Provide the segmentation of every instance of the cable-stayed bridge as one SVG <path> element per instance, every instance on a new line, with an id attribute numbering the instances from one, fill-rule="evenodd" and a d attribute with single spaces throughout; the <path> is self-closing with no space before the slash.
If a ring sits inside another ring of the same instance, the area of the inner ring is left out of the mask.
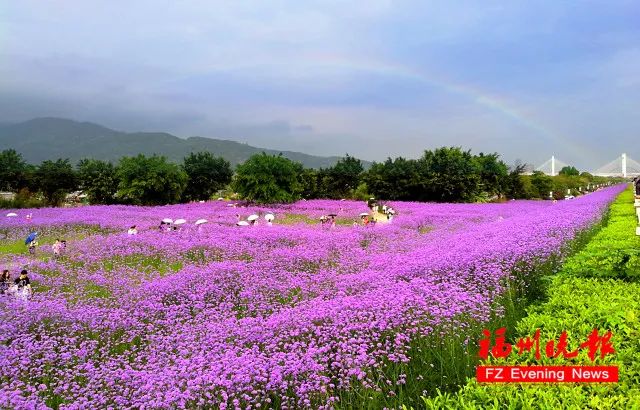
<path id="1" fill-rule="evenodd" d="M 553 155 L 551 158 L 539 166 L 535 168 L 536 171 L 540 171 L 548 175 L 554 176 L 558 174 L 563 167 L 568 166 L 568 164 L 558 159 Z"/>
<path id="2" fill-rule="evenodd" d="M 626 153 L 622 153 L 619 157 L 590 173 L 596 176 L 611 177 L 633 177 L 640 176 L 640 163 L 628 157 Z M 567 164 L 553 156 L 551 158 L 539 166 L 535 168 L 536 171 L 540 171 L 548 175 L 554 176 L 558 174 L 563 167 L 567 166 Z"/>

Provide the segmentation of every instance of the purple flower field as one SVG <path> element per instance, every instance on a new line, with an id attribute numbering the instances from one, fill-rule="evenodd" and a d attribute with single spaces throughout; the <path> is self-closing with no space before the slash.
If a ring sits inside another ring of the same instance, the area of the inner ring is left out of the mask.
<path id="1" fill-rule="evenodd" d="M 202 408 L 339 408 L 342 392 L 357 388 L 391 395 L 412 376 L 404 372 L 414 360 L 410 347 L 416 340 L 451 331 L 463 334 L 468 327 L 484 323 L 503 308 L 495 301 L 504 293 L 506 280 L 518 269 L 531 270 L 552 256 L 562 257 L 571 238 L 601 219 L 607 206 L 625 186 L 615 186 L 569 201 L 514 201 L 502 204 L 433 204 L 393 202 L 398 215 L 389 223 L 378 223 L 375 227 L 352 226 L 351 222 L 367 209 L 365 202 L 316 200 L 271 207 L 230 207 L 224 201 L 159 207 L 96 206 L 66 209 L 16 210 L 17 218 L 1 218 L 2 244 L 14 245 L 32 231 L 39 231 L 40 245 L 36 257 L 4 251 L 0 256 L 15 278 L 18 269 L 27 266 L 35 292 L 28 302 L 0 296 L 0 408 L 129 409 Z M 274 225 L 235 226 L 237 213 L 243 218 L 253 213 L 275 213 Z M 162 218 L 185 218 L 188 222 L 179 231 L 166 232 L 157 229 Z M 50 245 L 60 234 L 69 244 L 62 258 L 53 259 Z M 333 229 L 319 225 L 319 216 L 334 212 L 341 222 Z M 127 235 L 128 226 L 138 226 L 138 235 Z M 201 217 L 210 221 L 198 228 L 193 223 Z M 23 217 L 28 211 L 34 215 L 30 222 Z"/>

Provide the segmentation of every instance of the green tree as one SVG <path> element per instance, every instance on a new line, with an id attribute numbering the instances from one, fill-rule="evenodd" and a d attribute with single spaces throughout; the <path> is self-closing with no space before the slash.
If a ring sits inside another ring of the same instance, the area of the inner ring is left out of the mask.
<path id="1" fill-rule="evenodd" d="M 319 172 L 314 169 L 308 168 L 303 168 L 299 173 L 299 179 L 301 186 L 301 197 L 306 199 L 310 199 L 321 198 L 318 186 Z"/>
<path id="2" fill-rule="evenodd" d="M 501 196 L 505 194 L 507 189 L 507 182 L 509 170 L 506 164 L 499 159 L 499 154 L 496 153 L 488 154 L 481 153 L 474 157 L 479 169 L 480 182 L 482 185 L 482 190 L 488 194 Z"/>
<path id="3" fill-rule="evenodd" d="M 275 156 L 263 153 L 253 155 L 245 162 L 237 167 L 236 174 L 232 183 L 233 189 L 241 195 L 243 199 L 259 203 L 279 203 L 292 202 L 300 198 L 303 188 L 300 182 L 299 176 L 302 166 L 280 155 Z"/>
<path id="4" fill-rule="evenodd" d="M 358 159 L 346 154 L 346 156 L 340 159 L 334 166 L 327 169 L 326 174 L 328 183 L 327 185 L 328 197 L 333 198 L 343 198 L 351 196 L 352 192 L 356 189 L 359 183 L 360 174 L 363 172 L 362 162 Z"/>
<path id="5" fill-rule="evenodd" d="M 230 163 L 222 157 L 215 157 L 209 152 L 204 152 L 192 153 L 184 159 L 182 166 L 188 177 L 188 183 L 184 195 L 185 199 L 190 200 L 205 200 L 210 199 L 213 194 L 230 183 L 233 173 Z"/>
<path id="6" fill-rule="evenodd" d="M 91 204 L 111 204 L 115 202 L 115 196 L 118 186 L 118 181 L 116 173 L 116 167 L 112 164 L 105 161 L 93 159 L 83 159 L 78 164 L 77 169 L 78 178 L 80 186 L 87 195 Z"/>
<path id="7" fill-rule="evenodd" d="M 539 198 L 548 198 L 549 192 L 553 190 L 553 186 L 554 186 L 552 177 L 545 174 L 540 171 L 534 171 L 530 179 L 532 187 L 534 197 Z"/>
<path id="8" fill-rule="evenodd" d="M 0 152 L 0 189 L 7 191 L 17 191 L 26 185 L 26 175 L 28 168 L 21 154 L 12 149 L 7 149 Z"/>
<path id="9" fill-rule="evenodd" d="M 380 199 L 397 200 L 416 200 L 419 195 L 420 177 L 417 166 L 417 161 L 399 157 L 394 159 L 388 158 L 384 163 L 374 163 L 368 171 L 363 174 L 362 179 L 366 184 L 371 194 Z"/>
<path id="10" fill-rule="evenodd" d="M 530 198 L 531 192 L 531 186 L 529 178 L 524 178 L 524 174 L 526 167 L 524 164 L 516 163 L 509 171 L 505 181 L 505 193 L 509 199 L 526 199 Z"/>
<path id="11" fill-rule="evenodd" d="M 469 151 L 464 151 L 459 147 L 445 147 L 430 151 L 425 151 L 423 156 L 418 162 L 418 171 L 420 175 L 421 194 L 418 199 L 425 201 L 433 200 L 440 202 L 448 202 L 471 201 L 480 193 L 480 184 L 479 168 L 477 163 Z"/>
<path id="12" fill-rule="evenodd" d="M 573 176 L 577 176 L 581 174 L 580 173 L 578 169 L 573 166 L 565 166 L 559 171 L 559 175 Z"/>
<path id="13" fill-rule="evenodd" d="M 170 204 L 179 202 L 186 187 L 188 178 L 185 172 L 176 164 L 168 162 L 165 157 L 156 155 L 149 157 L 141 154 L 135 157 L 123 157 L 118 164 L 116 175 L 119 181 L 116 196 L 125 202 L 137 205 L 151 205 Z"/>
<path id="14" fill-rule="evenodd" d="M 73 168 L 68 159 L 59 159 L 55 161 L 46 160 L 42 162 L 35 172 L 35 178 L 38 189 L 42 194 L 47 204 L 52 205 L 59 205 L 64 199 L 67 193 L 71 192 L 77 188 L 77 177 Z"/>

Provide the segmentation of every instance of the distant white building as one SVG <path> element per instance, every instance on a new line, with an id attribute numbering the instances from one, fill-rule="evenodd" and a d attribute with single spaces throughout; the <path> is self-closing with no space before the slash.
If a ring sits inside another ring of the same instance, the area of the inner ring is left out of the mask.
<path id="1" fill-rule="evenodd" d="M 87 195 L 82 192 L 84 191 L 75 191 L 66 195 L 66 201 L 71 202 L 80 202 L 86 198 L 87 198 Z"/>
<path id="2" fill-rule="evenodd" d="M 16 195 L 14 192 L 10 192 L 2 191 L 4 192 L 0 192 L 0 199 L 5 200 L 14 200 Z"/>

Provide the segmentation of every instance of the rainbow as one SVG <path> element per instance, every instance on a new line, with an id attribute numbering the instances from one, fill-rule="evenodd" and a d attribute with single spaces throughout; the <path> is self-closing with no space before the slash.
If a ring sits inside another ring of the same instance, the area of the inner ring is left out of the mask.
<path id="1" fill-rule="evenodd" d="M 497 97 L 471 85 L 458 83 L 432 73 L 426 73 L 410 66 L 378 60 L 361 60 L 348 59 L 338 56 L 326 55 L 316 56 L 309 59 L 315 67 L 344 70 L 369 72 L 413 80 L 464 98 L 492 112 L 496 113 L 533 132 L 536 136 L 545 140 L 559 151 L 579 152 L 584 156 L 593 154 L 586 151 L 584 147 L 551 130 L 527 114 L 515 107 L 513 103 L 507 102 L 505 98 Z"/>

